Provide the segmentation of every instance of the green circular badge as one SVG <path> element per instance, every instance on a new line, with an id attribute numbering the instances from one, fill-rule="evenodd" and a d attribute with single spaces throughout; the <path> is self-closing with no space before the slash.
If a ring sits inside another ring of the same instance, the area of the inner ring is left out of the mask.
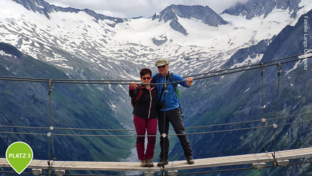
<path id="1" fill-rule="evenodd" d="M 33 152 L 31 148 L 28 144 L 24 142 L 19 141 L 12 144 L 7 148 L 6 153 L 6 158 L 8 162 L 15 171 L 19 174 L 21 174 L 28 166 L 31 162 L 33 158 Z"/>

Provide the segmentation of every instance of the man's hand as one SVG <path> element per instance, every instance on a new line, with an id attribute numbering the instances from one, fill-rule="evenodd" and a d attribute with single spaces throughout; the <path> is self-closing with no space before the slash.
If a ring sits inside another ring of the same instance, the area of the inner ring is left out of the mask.
<path id="1" fill-rule="evenodd" d="M 192 77 L 188 77 L 187 76 L 186 81 L 187 86 L 191 86 L 192 84 L 193 78 Z"/>

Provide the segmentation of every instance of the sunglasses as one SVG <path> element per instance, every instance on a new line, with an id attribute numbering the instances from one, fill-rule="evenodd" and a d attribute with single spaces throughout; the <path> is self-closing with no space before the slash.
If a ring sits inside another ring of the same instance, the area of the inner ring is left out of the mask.
<path id="1" fill-rule="evenodd" d="M 143 80 L 150 80 L 152 78 L 150 77 L 142 77 Z"/>
<path id="2" fill-rule="evenodd" d="M 157 69 L 164 68 L 168 65 L 164 65 L 162 66 L 156 66 L 159 68 Z"/>

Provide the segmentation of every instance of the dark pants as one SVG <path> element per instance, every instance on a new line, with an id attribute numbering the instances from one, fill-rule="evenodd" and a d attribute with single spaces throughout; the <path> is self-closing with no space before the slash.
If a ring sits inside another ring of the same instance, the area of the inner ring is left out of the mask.
<path id="1" fill-rule="evenodd" d="M 164 154 L 163 152 L 165 152 L 165 159 L 168 159 L 169 147 L 168 133 L 169 129 L 169 122 L 171 123 L 173 127 L 176 134 L 186 134 L 185 131 L 184 125 L 182 120 L 182 116 L 179 108 L 177 108 L 172 110 L 166 111 L 165 118 L 164 117 L 164 113 L 162 110 L 158 119 L 158 123 L 160 135 L 164 133 L 167 135 L 164 139 L 161 135 L 160 140 L 160 147 L 161 149 L 160 158 L 163 158 Z M 192 151 L 190 143 L 187 137 L 187 135 L 178 135 L 181 145 L 184 151 L 184 155 L 187 156 L 192 156 Z M 165 142 L 165 151 L 163 148 Z"/>

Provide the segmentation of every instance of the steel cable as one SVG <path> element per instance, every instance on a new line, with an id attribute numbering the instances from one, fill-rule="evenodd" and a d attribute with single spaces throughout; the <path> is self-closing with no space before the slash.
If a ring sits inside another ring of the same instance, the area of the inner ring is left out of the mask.
<path id="1" fill-rule="evenodd" d="M 73 130 L 92 131 L 136 131 L 133 129 L 96 129 L 78 128 L 74 128 L 58 127 L 54 127 L 54 129 L 59 130 Z M 229 123 L 217 124 L 211 125 L 199 126 L 189 127 L 185 127 L 185 129 L 192 129 L 201 128 L 212 127 L 230 125 L 235 125 L 239 124 L 250 123 L 260 122 L 263 120 L 253 120 L 249 121 L 235 122 Z M 49 127 L 35 127 L 19 126 L 1 125 L 0 126 L 0 127 L 7 128 L 16 128 L 35 129 L 49 129 Z M 280 117 L 277 117 L 276 119 L 281 119 L 297 116 L 303 115 L 312 114 L 312 112 L 307 112 L 309 113 L 303 113 L 292 115 Z M 268 121 L 275 120 L 275 119 L 276 118 L 265 119 Z M 170 128 L 169 130 L 175 130 L 171 128 Z"/>
<path id="2" fill-rule="evenodd" d="M 213 133 L 228 132 L 246 130 L 257 129 L 273 127 L 273 125 L 268 125 L 270 126 L 259 126 L 255 127 L 241 128 L 225 130 L 212 131 L 204 132 L 199 132 L 182 134 L 178 134 L 166 135 L 168 136 L 172 136 L 187 135 L 191 135 L 208 134 Z M 151 137 L 158 137 L 162 135 L 90 135 L 72 134 L 52 134 L 55 136 L 72 136 L 91 137 L 146 137 L 144 136 Z M 0 134 L 14 134 L 33 135 L 47 135 L 44 133 L 34 133 L 16 132 L 8 132 L 0 131 Z M 289 125 L 303 123 L 311 122 L 312 120 L 307 120 L 305 121 L 293 122 L 291 123 L 279 124 L 278 127 L 280 126 L 284 126 Z"/>

